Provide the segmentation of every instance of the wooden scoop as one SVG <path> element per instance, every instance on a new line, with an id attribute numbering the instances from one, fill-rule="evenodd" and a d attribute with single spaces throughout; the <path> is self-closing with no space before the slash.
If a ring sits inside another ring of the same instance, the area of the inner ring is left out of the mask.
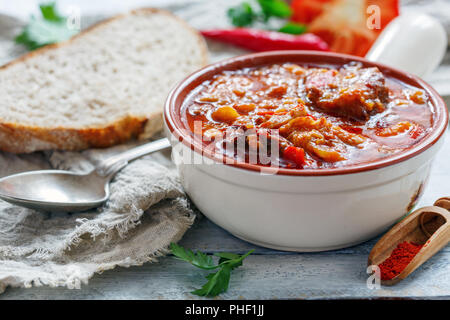
<path id="1" fill-rule="evenodd" d="M 442 248 L 446 246 L 450 240 L 450 197 L 445 197 L 437 200 L 433 206 L 426 207 L 416 210 L 398 223 L 378 241 L 371 251 L 368 260 L 368 265 L 378 265 L 388 258 L 399 243 L 406 241 L 418 244 L 423 244 L 423 246 L 417 254 L 400 274 L 390 280 L 381 280 L 381 285 L 393 285 L 405 278 Z"/>

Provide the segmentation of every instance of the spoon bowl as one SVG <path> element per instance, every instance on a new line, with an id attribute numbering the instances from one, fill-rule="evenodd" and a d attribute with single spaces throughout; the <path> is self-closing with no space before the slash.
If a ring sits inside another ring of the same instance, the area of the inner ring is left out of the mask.
<path id="1" fill-rule="evenodd" d="M 81 174 L 68 171 L 56 170 L 41 170 L 22 173 L 0 179 L 0 199 L 19 205 L 33 209 L 39 209 L 49 211 L 82 211 L 99 206 L 107 200 L 109 195 L 108 179 L 99 175 L 94 171 L 89 174 Z"/>
<path id="2" fill-rule="evenodd" d="M 79 173 L 61 170 L 43 170 L 21 173 L 5 177 L 0 180 L 0 199 L 14 204 L 33 209 L 56 212 L 74 212 L 83 211 L 100 206 L 109 198 L 109 183 L 116 173 L 126 166 L 130 160 L 131 161 L 150 153 L 169 148 L 170 144 L 166 138 L 144 144 L 108 158 L 99 164 L 95 169 L 88 173 Z"/>

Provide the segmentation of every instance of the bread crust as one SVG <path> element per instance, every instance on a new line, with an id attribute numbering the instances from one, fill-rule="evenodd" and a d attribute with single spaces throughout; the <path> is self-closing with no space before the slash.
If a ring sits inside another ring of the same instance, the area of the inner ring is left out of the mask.
<path id="1" fill-rule="evenodd" d="M 114 122 L 99 126 L 83 128 L 60 127 L 48 128 L 24 125 L 19 123 L 10 123 L 4 122 L 0 118 L 0 151 L 15 153 L 30 153 L 35 151 L 52 150 L 65 150 L 76 151 L 91 148 L 103 148 L 122 143 L 134 138 L 143 139 L 150 137 L 162 129 L 162 111 L 151 114 L 145 118 L 126 116 Z M 120 14 L 97 23 L 82 31 L 70 39 L 61 43 L 51 44 L 28 53 L 0 67 L 0 72 L 15 64 L 23 62 L 33 57 L 71 44 L 74 39 L 81 37 L 90 32 L 111 22 L 129 15 L 135 15 L 143 13 L 154 13 L 163 14 L 181 23 L 196 36 L 201 53 L 203 66 L 208 63 L 208 52 L 206 44 L 202 36 L 184 21 L 168 11 L 152 8 L 140 8 L 124 14 Z"/>

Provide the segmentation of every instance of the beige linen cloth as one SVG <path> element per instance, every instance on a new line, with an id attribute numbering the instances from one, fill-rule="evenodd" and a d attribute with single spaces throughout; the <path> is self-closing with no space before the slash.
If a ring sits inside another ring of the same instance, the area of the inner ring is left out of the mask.
<path id="1" fill-rule="evenodd" d="M 96 273 L 119 266 L 127 267 L 155 261 L 160 256 L 167 254 L 170 243 L 179 241 L 185 232 L 192 224 L 196 216 L 187 199 L 169 157 L 170 152 L 156 154 L 134 161 L 116 175 L 110 186 L 112 194 L 104 207 L 84 213 L 60 214 L 43 213 L 9 204 L 0 200 L 0 294 L 7 286 L 24 287 L 45 285 L 78 288 Z M 125 149 L 130 146 L 120 146 L 102 150 L 89 150 L 82 153 L 68 152 L 55 152 L 35 153 L 28 155 L 16 155 L 0 152 L 0 177 L 23 171 L 52 168 L 79 171 L 87 171 L 98 161 Z M 22 53 L 22 48 L 13 45 L 12 39 L 22 24 L 14 19 L 0 16 L 0 57 L 7 61 Z"/>
<path id="2" fill-rule="evenodd" d="M 194 221 L 196 214 L 190 206 L 166 152 L 156 154 L 137 160 L 118 173 L 111 185 L 111 198 L 103 208 L 85 213 L 63 214 L 42 213 L 8 204 L 0 200 L 0 294 L 7 286 L 28 287 L 34 285 L 65 286 L 77 289 L 96 273 L 119 266 L 130 266 L 152 261 L 167 253 L 170 242 L 179 240 Z M 89 150 L 81 153 L 65 152 L 50 152 L 19 156 L 0 152 L 0 177 L 13 173 L 37 169 L 56 168 L 80 171 L 87 170 L 97 161 L 127 147 L 127 145 L 104 150 Z M 197 28 L 215 28 L 228 26 L 225 9 L 243 0 L 190 0 L 164 7 L 174 12 Z M 23 48 L 16 46 L 12 40 L 20 30 L 23 23 L 13 18 L 0 15 L 0 65 L 23 53 Z M 433 14 L 441 18 L 446 15 L 447 0 L 406 0 L 402 2 L 413 8 Z M 431 80 L 433 85 L 440 85 L 442 95 L 450 90 L 450 55 Z M 244 52 L 218 43 L 209 43 L 212 62 Z M 82 28 L 87 26 L 102 17 L 82 16 Z"/>
<path id="3" fill-rule="evenodd" d="M 33 285 L 66 286 L 70 288 L 78 288 L 96 273 L 119 266 L 139 265 L 149 261 L 155 261 L 157 257 L 166 254 L 170 242 L 179 240 L 193 222 L 195 215 L 188 202 L 175 172 L 158 163 L 167 161 L 162 154 L 146 157 L 131 163 L 117 175 L 111 184 L 111 197 L 104 207 L 84 213 L 60 214 L 44 213 L 16 206 L 0 201 L 0 294 L 8 285 L 28 287 Z M 8 154 L 0 154 L 0 176 L 23 169 L 52 167 L 77 171 L 83 171 L 92 166 L 88 159 L 93 162 L 105 156 L 111 150 L 92 150 L 81 154 L 57 152 L 48 155 L 16 156 Z"/>

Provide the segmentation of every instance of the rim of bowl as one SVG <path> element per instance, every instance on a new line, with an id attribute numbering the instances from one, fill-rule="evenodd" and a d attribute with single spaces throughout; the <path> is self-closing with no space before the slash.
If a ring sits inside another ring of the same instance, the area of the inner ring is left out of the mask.
<path id="1" fill-rule="evenodd" d="M 321 169 L 297 169 L 277 168 L 276 175 L 306 176 L 321 176 L 349 174 L 373 170 L 403 162 L 423 152 L 432 146 L 442 137 L 446 130 L 449 116 L 446 105 L 442 98 L 434 88 L 417 76 L 377 62 L 372 62 L 360 57 L 337 53 L 299 50 L 291 51 L 273 51 L 258 53 L 246 54 L 220 61 L 206 66 L 188 76 L 176 85 L 167 98 L 164 110 L 164 120 L 171 133 L 181 142 L 192 150 L 219 163 L 237 168 L 253 171 L 260 171 L 264 166 L 243 162 L 223 155 L 219 156 L 210 150 L 205 150 L 205 145 L 193 138 L 191 130 L 185 126 L 181 118 L 181 108 L 187 96 L 203 82 L 209 80 L 215 75 L 225 70 L 230 71 L 248 67 L 255 67 L 278 63 L 286 63 L 290 62 L 302 64 L 340 66 L 353 61 L 361 62 L 364 67 L 377 66 L 384 75 L 399 80 L 404 83 L 409 84 L 425 91 L 429 97 L 429 103 L 433 108 L 433 124 L 429 133 L 420 141 L 402 152 L 374 161 L 342 167 Z"/>

